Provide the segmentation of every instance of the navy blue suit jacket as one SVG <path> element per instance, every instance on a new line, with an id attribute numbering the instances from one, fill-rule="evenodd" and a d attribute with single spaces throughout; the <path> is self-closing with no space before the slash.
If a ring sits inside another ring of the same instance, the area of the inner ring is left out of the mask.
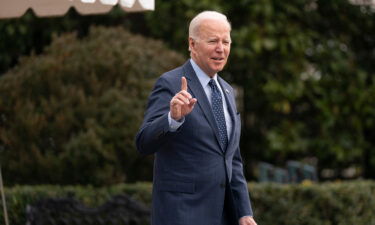
<path id="1" fill-rule="evenodd" d="M 243 167 L 239 147 L 241 123 L 240 125 L 240 116 L 236 108 L 234 95 L 232 87 L 222 79 L 217 77 L 226 99 L 233 126 L 227 149 L 223 149 L 219 143 L 218 129 L 207 97 L 189 61 L 187 61 L 184 65 L 164 74 L 158 79 L 150 96 L 143 123 L 136 137 L 137 148 L 141 154 L 155 154 L 153 186 L 152 225 L 220 225 L 221 217 L 223 211 L 225 192 L 229 193 L 232 201 L 230 207 L 236 212 L 236 221 L 243 216 L 252 214 L 247 184 L 243 174 Z M 169 105 L 173 96 L 181 90 L 181 76 L 186 76 L 188 84 L 188 92 L 198 100 L 192 112 L 185 117 L 185 121 L 177 131 L 170 133 L 168 119 Z"/>

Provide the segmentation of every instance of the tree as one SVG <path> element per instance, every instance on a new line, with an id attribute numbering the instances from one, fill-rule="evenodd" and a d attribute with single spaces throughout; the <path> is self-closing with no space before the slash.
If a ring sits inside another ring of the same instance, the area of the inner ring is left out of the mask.
<path id="1" fill-rule="evenodd" d="M 245 158 L 263 159 L 280 165 L 289 159 L 302 159 L 306 157 L 317 157 L 319 168 L 337 168 L 340 173 L 342 169 L 352 166 L 362 169 L 364 177 L 374 178 L 375 154 L 371 149 L 374 145 L 374 134 L 370 128 L 374 126 L 373 113 L 375 109 L 370 102 L 375 93 L 374 80 L 374 68 L 371 63 L 374 59 L 374 14 L 368 7 L 351 5 L 348 1 L 293 1 L 285 2 L 264 0 L 249 5 L 247 1 L 239 1 L 237 5 L 228 5 L 228 14 L 233 15 L 234 33 L 234 42 L 232 60 L 230 70 L 233 77 L 244 88 L 245 135 L 243 146 L 253 151 Z"/>
<path id="2" fill-rule="evenodd" d="M 288 159 L 302 160 L 311 157 L 317 158 L 319 169 L 336 168 L 339 174 L 343 169 L 351 166 L 360 169 L 362 175 L 368 178 L 374 178 L 375 160 L 375 152 L 370 150 L 375 146 L 373 129 L 374 123 L 373 113 L 375 109 L 370 102 L 374 94 L 374 51 L 375 47 L 374 34 L 374 14 L 370 7 L 353 5 L 348 0 L 310 0 L 306 1 L 294 0 L 286 2 L 273 0 L 262 0 L 258 1 L 240 0 L 235 2 L 206 0 L 196 4 L 191 0 L 185 0 L 176 2 L 164 1 L 153 14 L 146 14 L 147 24 L 151 24 L 151 34 L 166 41 L 174 48 L 186 53 L 185 44 L 188 21 L 201 10 L 218 10 L 228 15 L 233 27 L 232 36 L 232 51 L 229 64 L 221 75 L 233 82 L 243 91 L 243 122 L 242 153 L 245 160 L 247 176 L 254 178 L 254 166 L 258 160 L 263 160 L 283 166 Z M 173 18 L 173 26 L 161 25 L 155 18 Z"/>

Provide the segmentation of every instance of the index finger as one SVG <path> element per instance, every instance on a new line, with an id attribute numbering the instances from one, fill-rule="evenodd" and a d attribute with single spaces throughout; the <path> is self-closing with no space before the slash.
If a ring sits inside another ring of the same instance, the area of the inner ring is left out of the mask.
<path id="1" fill-rule="evenodd" d="M 185 77 L 183 77 L 185 76 L 181 77 L 181 90 L 183 91 L 187 91 L 187 81 Z"/>

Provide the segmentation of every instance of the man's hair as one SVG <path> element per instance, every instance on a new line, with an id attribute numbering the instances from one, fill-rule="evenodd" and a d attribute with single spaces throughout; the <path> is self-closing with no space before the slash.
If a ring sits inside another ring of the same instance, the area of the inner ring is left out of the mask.
<path id="1" fill-rule="evenodd" d="M 224 14 L 214 11 L 203 11 L 194 17 L 191 21 L 189 27 L 189 37 L 194 38 L 192 39 L 197 39 L 198 37 L 199 32 L 199 28 L 203 20 L 209 19 L 222 20 L 222 21 L 227 23 L 230 29 L 231 29 L 231 25 L 227 18 Z"/>

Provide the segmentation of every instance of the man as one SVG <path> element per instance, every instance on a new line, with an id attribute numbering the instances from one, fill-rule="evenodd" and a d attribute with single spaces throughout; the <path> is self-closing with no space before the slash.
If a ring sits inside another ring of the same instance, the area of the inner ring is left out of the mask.
<path id="1" fill-rule="evenodd" d="M 237 111 L 232 87 L 216 74 L 224 68 L 230 52 L 231 40 L 230 33 L 231 27 L 225 15 L 211 11 L 206 11 L 199 14 L 191 21 L 189 29 L 189 47 L 191 58 L 182 66 L 164 74 L 158 79 L 150 96 L 144 120 L 136 139 L 137 148 L 141 154 L 155 154 L 153 192 L 152 225 L 256 225 L 252 213 L 248 192 L 247 183 L 244 177 L 239 147 L 240 131 L 240 117 Z"/>

